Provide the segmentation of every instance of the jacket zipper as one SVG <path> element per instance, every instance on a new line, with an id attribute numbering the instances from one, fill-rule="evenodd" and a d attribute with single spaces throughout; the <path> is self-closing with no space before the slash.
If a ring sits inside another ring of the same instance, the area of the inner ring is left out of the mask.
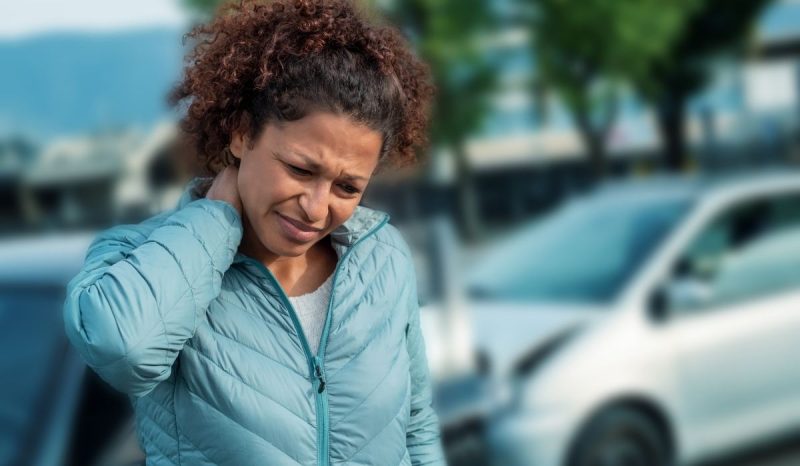
<path id="1" fill-rule="evenodd" d="M 270 270 L 259 261 L 246 256 L 246 260 L 253 263 L 260 268 L 277 289 L 281 300 L 288 310 L 293 324 L 301 342 L 308 364 L 312 386 L 315 392 L 317 427 L 318 466 L 329 466 L 329 426 L 328 401 L 324 368 L 324 359 L 331 319 L 331 313 L 336 287 L 336 281 L 338 273 L 350 253 L 360 243 L 383 227 L 390 219 L 386 215 L 381 222 L 366 233 L 349 247 L 339 260 L 333 274 L 329 302 L 322 334 L 318 347 L 318 355 L 314 356 L 296 313 L 284 290 Z"/>

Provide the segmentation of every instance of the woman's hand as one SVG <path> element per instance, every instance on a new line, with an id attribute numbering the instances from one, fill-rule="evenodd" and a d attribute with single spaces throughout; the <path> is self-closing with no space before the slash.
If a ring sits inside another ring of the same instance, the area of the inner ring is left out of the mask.
<path id="1" fill-rule="evenodd" d="M 232 165 L 229 165 L 215 177 L 206 195 L 206 199 L 221 200 L 229 203 L 242 215 L 243 208 L 241 199 L 238 190 L 238 168 Z"/>

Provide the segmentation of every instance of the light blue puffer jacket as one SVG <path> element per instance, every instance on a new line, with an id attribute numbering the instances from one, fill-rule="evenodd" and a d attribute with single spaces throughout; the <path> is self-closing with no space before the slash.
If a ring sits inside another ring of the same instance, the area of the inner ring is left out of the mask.
<path id="1" fill-rule="evenodd" d="M 419 318 L 414 268 L 407 245 L 384 213 L 361 207 L 330 236 L 339 259 L 334 278 L 333 292 L 317 356 L 312 355 L 290 303 L 273 275 L 260 262 L 236 252 L 243 232 L 240 216 L 228 203 L 198 197 L 192 182 L 175 209 L 135 225 L 121 225 L 103 232 L 90 246 L 83 269 L 68 285 L 64 314 L 67 335 L 89 365 L 112 386 L 131 395 L 137 419 L 137 431 L 149 465 L 314 465 L 343 464 L 374 465 L 444 464 L 437 417 L 431 406 L 431 388 Z"/>

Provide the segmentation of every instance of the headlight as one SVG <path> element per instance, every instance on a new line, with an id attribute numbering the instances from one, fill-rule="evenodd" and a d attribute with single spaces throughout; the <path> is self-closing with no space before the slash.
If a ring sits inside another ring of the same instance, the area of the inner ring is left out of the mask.
<path id="1" fill-rule="evenodd" d="M 513 378 L 528 377 L 546 361 L 550 356 L 554 354 L 566 343 L 575 336 L 580 328 L 578 324 L 557 333 L 522 356 L 514 363 L 512 370 Z"/>
<path id="2" fill-rule="evenodd" d="M 513 366 L 510 379 L 507 385 L 509 402 L 508 409 L 517 410 L 525 408 L 546 409 L 553 403 L 542 399 L 541 394 L 545 393 L 547 398 L 562 396 L 558 390 L 541 386 L 542 380 L 537 380 L 535 373 L 553 356 L 563 349 L 565 345 L 577 335 L 582 326 L 574 325 L 554 335 L 519 358 Z"/>

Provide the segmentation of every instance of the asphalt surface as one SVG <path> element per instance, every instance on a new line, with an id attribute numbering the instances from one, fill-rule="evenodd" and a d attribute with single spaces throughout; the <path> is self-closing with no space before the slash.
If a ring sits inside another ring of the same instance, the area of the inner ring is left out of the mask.
<path id="1" fill-rule="evenodd" d="M 795 438 L 791 438 L 730 458 L 707 462 L 695 466 L 800 466 L 800 434 Z M 484 454 L 481 441 L 476 437 L 460 441 L 458 445 L 449 445 L 448 452 L 448 464 L 455 466 L 486 466 L 490 465 Z"/>
<path id="2" fill-rule="evenodd" d="M 748 453 L 739 455 L 735 458 L 725 459 L 714 462 L 705 463 L 700 466 L 800 466 L 800 434 L 798 436 L 777 442 L 775 444 L 766 446 Z"/>

